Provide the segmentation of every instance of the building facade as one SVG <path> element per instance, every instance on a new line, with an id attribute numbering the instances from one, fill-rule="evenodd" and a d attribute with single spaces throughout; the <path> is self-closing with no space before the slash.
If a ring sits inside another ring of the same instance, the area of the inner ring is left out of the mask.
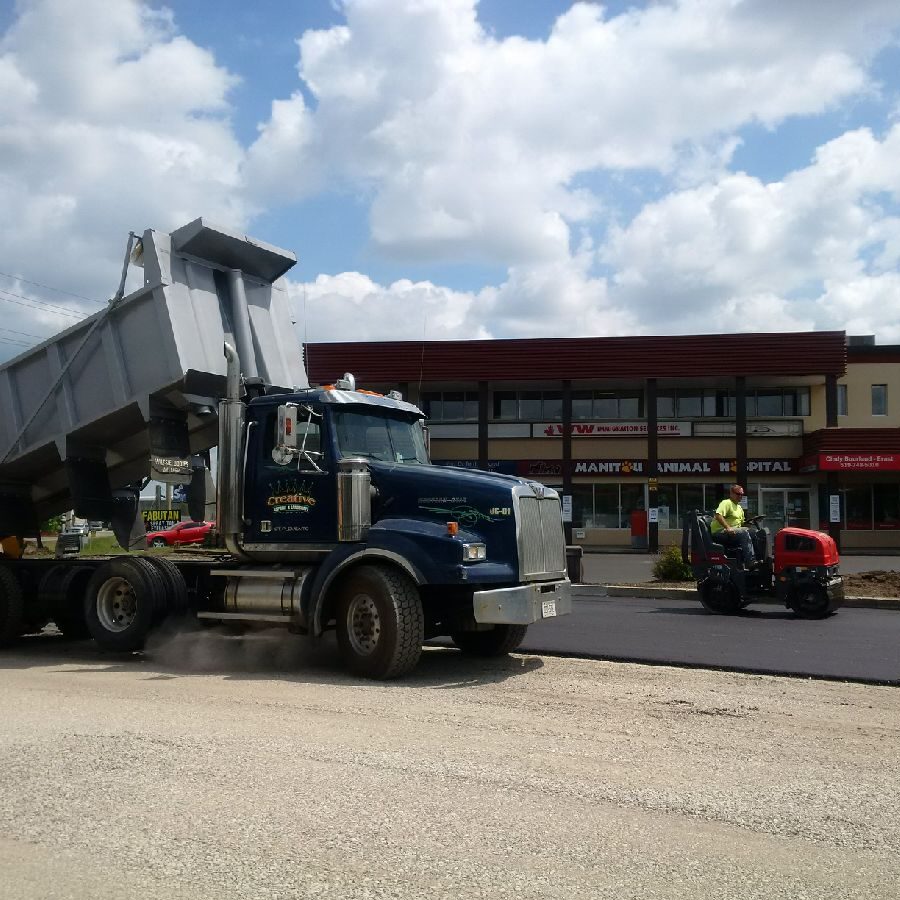
<path id="1" fill-rule="evenodd" d="M 588 547 L 665 547 L 679 541 L 681 516 L 691 509 L 713 510 L 735 480 L 747 488 L 749 514 L 763 514 L 773 531 L 787 524 L 830 531 L 843 549 L 900 550 L 900 346 L 879 346 L 870 338 L 848 338 L 843 331 L 648 337 L 310 344 L 306 349 L 308 374 L 314 383 L 327 383 L 350 370 L 361 387 L 384 391 L 398 389 L 428 414 L 433 461 L 521 475 L 555 487 L 564 494 L 571 542 Z"/>

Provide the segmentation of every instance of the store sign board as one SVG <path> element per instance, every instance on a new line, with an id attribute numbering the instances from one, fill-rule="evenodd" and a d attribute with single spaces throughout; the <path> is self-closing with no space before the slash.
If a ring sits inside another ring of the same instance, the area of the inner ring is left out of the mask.
<path id="1" fill-rule="evenodd" d="M 168 529 L 172 527 L 180 522 L 182 514 L 180 510 L 167 510 L 152 509 L 150 510 L 143 510 L 141 513 L 145 526 L 148 531 L 160 531 Z"/>
<path id="2" fill-rule="evenodd" d="M 818 453 L 818 469 L 822 471 L 895 471 L 900 470 L 900 454 L 890 453 L 879 454 L 873 453 Z"/>
<path id="3" fill-rule="evenodd" d="M 737 468 L 735 459 L 664 459 L 657 462 L 657 472 L 658 476 L 683 475 L 725 475 L 730 477 L 736 474 Z M 645 473 L 647 465 L 645 460 L 573 460 L 574 475 L 607 474 L 633 475 Z M 791 474 L 797 472 L 796 459 L 769 459 L 761 458 L 748 460 L 747 465 L 748 474 Z"/>
<path id="4" fill-rule="evenodd" d="M 736 461 L 732 459 L 664 459 L 658 461 L 658 476 L 721 476 L 728 480 L 736 474 Z M 615 476 L 645 476 L 648 470 L 647 460 L 643 459 L 575 459 L 570 462 L 570 472 L 576 476 L 604 475 Z M 565 473 L 566 464 L 558 459 L 502 460 L 488 460 L 488 471 L 537 479 L 562 478 Z M 800 471 L 797 460 L 777 458 L 755 458 L 747 461 L 748 475 L 781 474 L 795 474 Z M 448 460 L 434 460 L 434 465 L 451 466 L 469 469 L 478 469 L 478 461 L 461 459 Z"/>
<path id="5" fill-rule="evenodd" d="M 583 422 L 571 423 L 570 432 L 573 437 L 639 437 L 648 435 L 647 423 L 640 421 L 604 421 L 602 422 Z M 692 422 L 657 422 L 657 432 L 658 436 L 690 437 L 692 433 Z M 532 426 L 533 437 L 562 437 L 564 430 L 562 423 L 537 423 Z"/>
<path id="6" fill-rule="evenodd" d="M 746 422 L 746 434 L 750 437 L 792 437 L 803 436 L 803 420 L 755 420 Z M 695 437 L 733 437 L 736 433 L 736 425 L 734 421 L 724 420 L 722 421 L 701 421 L 693 423 L 693 432 Z"/>

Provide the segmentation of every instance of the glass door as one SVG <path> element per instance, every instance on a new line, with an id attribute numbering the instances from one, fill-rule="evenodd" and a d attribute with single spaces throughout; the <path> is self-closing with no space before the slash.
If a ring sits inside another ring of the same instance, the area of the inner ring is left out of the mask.
<path id="1" fill-rule="evenodd" d="M 809 529 L 810 525 L 810 493 L 808 489 L 784 489 L 762 488 L 762 505 L 761 514 L 765 516 L 764 527 L 768 527 L 773 534 L 785 526 Z"/>
<path id="2" fill-rule="evenodd" d="M 786 524 L 791 527 L 810 529 L 810 490 L 786 489 Z"/>

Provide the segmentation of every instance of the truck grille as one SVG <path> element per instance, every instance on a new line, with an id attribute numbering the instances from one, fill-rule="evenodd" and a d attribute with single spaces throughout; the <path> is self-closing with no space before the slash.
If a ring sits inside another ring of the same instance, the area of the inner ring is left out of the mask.
<path id="1" fill-rule="evenodd" d="M 525 580 L 539 580 L 562 577 L 566 570 L 565 546 L 561 518 L 561 505 L 557 496 L 542 498 L 520 494 L 518 498 L 520 575 Z"/>

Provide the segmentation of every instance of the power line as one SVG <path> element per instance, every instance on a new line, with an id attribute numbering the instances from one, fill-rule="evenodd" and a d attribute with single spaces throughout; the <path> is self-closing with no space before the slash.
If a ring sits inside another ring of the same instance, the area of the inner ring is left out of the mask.
<path id="1" fill-rule="evenodd" d="M 6 338 L 0 336 L 0 342 L 21 347 L 26 348 L 33 346 L 32 344 L 14 339 Z"/>
<path id="2" fill-rule="evenodd" d="M 0 294 L 7 296 L 0 296 L 0 300 L 18 305 L 40 310 L 44 308 L 52 312 L 57 315 L 64 315 L 73 318 L 80 319 L 85 318 L 85 312 L 76 312 L 70 308 L 62 307 L 2 289 L 0 289 Z"/>
<path id="3" fill-rule="evenodd" d="M 105 301 L 101 301 L 91 298 L 66 290 L 57 288 L 8 273 L 0 271 L 0 275 L 15 281 L 25 283 L 45 289 L 54 292 L 70 296 L 100 305 L 105 305 Z"/>
<path id="4" fill-rule="evenodd" d="M 41 336 L 0 327 L 0 331 L 6 332 L 6 333 L 20 336 L 34 338 L 40 340 L 44 340 L 49 336 Z"/>

